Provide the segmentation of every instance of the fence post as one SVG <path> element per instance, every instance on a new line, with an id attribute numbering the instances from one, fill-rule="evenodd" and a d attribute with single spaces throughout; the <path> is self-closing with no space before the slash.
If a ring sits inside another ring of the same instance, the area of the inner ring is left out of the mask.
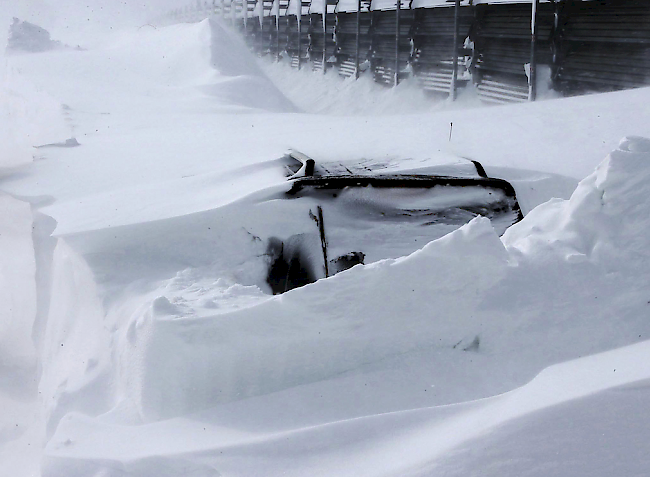
<path id="1" fill-rule="evenodd" d="M 298 41 L 297 49 L 298 53 L 298 70 L 302 69 L 301 68 L 301 55 L 302 37 L 301 33 L 302 9 L 302 0 L 298 0 L 300 1 L 299 9 L 297 13 L 297 19 Z"/>
<path id="2" fill-rule="evenodd" d="M 536 60 L 537 62 L 536 53 L 537 31 L 537 13 L 539 5 L 539 0 L 532 0 L 531 29 L 531 44 L 530 63 L 528 79 L 529 79 L 529 101 L 535 101 L 537 94 L 537 69 Z"/>
<path id="3" fill-rule="evenodd" d="M 322 19 L 323 27 L 323 49 L 322 64 L 323 74 L 326 74 L 327 48 L 327 6 L 328 8 L 327 0 L 323 0 L 323 21 Z"/>
<path id="4" fill-rule="evenodd" d="M 400 18 L 401 0 L 396 0 L 396 39 L 395 52 L 396 56 L 395 61 L 394 86 L 397 86 L 399 82 L 399 60 L 400 38 Z"/>
<path id="5" fill-rule="evenodd" d="M 458 66 L 459 46 L 458 42 L 459 28 L 460 4 L 460 0 L 455 0 L 454 25 L 453 53 L 452 64 L 452 73 L 450 97 L 452 101 L 455 101 L 457 96 L 457 84 Z"/>
<path id="6" fill-rule="evenodd" d="M 264 56 L 264 0 L 257 0 L 260 5 L 259 17 L 260 25 L 260 56 Z M 257 8 L 257 4 L 255 4 L 255 8 Z"/>
<path id="7" fill-rule="evenodd" d="M 359 70 L 360 66 L 360 26 L 361 0 L 357 0 L 356 28 L 355 56 L 355 79 L 359 78 L 360 74 Z"/>

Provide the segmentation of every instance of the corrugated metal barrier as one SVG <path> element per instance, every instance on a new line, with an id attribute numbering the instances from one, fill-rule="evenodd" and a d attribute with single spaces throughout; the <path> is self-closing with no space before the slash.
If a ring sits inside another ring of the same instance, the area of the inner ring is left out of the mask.
<path id="1" fill-rule="evenodd" d="M 346 78 L 369 73 L 377 83 L 394 86 L 412 76 L 422 88 L 433 95 L 455 97 L 458 91 L 471 86 L 483 101 L 497 103 L 535 100 L 538 82 L 549 81 L 551 87 L 567 95 L 596 91 L 606 91 L 650 85 L 650 0 L 215 0 L 175 10 L 168 15 L 174 21 L 197 21 L 210 16 L 220 17 L 239 28 L 254 52 L 258 55 L 287 58 L 294 69 L 308 67 L 323 74 L 333 69 Z M 539 76 L 542 66 L 550 75 Z"/>

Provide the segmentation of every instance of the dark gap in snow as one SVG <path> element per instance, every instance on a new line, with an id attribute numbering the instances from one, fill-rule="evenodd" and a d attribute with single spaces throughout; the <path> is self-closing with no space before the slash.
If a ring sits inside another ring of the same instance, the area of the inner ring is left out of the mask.
<path id="1" fill-rule="evenodd" d="M 304 233 L 299 235 L 294 235 L 284 242 L 277 238 L 271 237 L 268 244 L 267 253 L 271 258 L 271 262 L 267 277 L 267 282 L 271 287 L 273 294 L 280 294 L 295 288 L 301 287 L 314 282 L 317 280 L 313 263 L 310 259 L 310 254 L 306 252 L 305 245 L 306 242 Z"/>

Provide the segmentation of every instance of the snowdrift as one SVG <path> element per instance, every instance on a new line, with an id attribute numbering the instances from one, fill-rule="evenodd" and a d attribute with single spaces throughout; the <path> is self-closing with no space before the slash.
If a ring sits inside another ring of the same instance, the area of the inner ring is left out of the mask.
<path id="1" fill-rule="evenodd" d="M 31 211 L 28 204 L 14 199 L 4 194 L 0 194 L 0 216 L 12 219 L 3 221 L 0 230 L 0 249 L 4 250 L 0 258 L 0 321 L 0 364 L 10 369 L 15 366 L 35 366 L 36 352 L 31 336 L 36 310 L 35 259 L 31 233 L 32 227 Z"/>
<path id="2" fill-rule="evenodd" d="M 277 297 L 258 297 L 250 303 L 238 302 L 239 310 L 210 315 L 195 298 L 202 290 L 175 288 L 173 279 L 142 295 L 135 293 L 101 324 L 98 319 L 82 336 L 110 335 L 112 362 L 98 359 L 99 346 L 76 346 L 75 360 L 93 362 L 115 378 L 111 379 L 95 368 L 43 391 L 51 406 L 51 425 L 61 422 L 48 447 L 47 475 L 88 475 L 100 471 L 142 475 L 169 467 L 170 476 L 181 468 L 216 476 L 223 467 L 235 475 L 246 475 L 252 469 L 225 450 L 229 449 L 264 467 L 270 476 L 293 468 L 297 476 L 312 468 L 350 476 L 364 468 L 347 454 L 381 456 L 388 450 L 374 436 L 391 429 L 391 444 L 398 434 L 423 443 L 431 429 L 422 424 L 422 413 L 448 413 L 444 409 L 349 420 L 354 418 L 486 397 L 523 384 L 546 366 L 648 338 L 646 285 L 648 278 L 647 218 L 650 140 L 629 137 L 579 186 L 569 201 L 554 200 L 535 209 L 500 240 L 486 219 L 478 219 L 407 257 L 359 267 Z M 471 432 L 446 441 L 457 423 L 441 432 L 439 439 L 397 465 L 382 460 L 375 471 L 403 475 L 412 466 L 429 465 L 437 455 L 430 447 L 448 448 L 477 435 Z M 479 413 L 480 403 L 461 407 L 466 428 L 486 429 L 501 422 L 489 405 Z M 104 414 L 93 419 L 76 414 L 106 382 L 121 383 L 104 403 Z M 562 391 L 557 399 L 549 396 L 542 407 L 595 392 L 600 384 L 593 388 Z M 148 435 L 197 435 L 181 447 L 161 439 L 153 443 Z M 496 409 L 508 409 L 512 418 L 539 409 L 526 403 L 520 411 L 498 403 Z M 61 312 L 48 319 L 59 329 L 75 328 Z M 234 284 L 221 296 L 221 304 L 246 289 Z M 349 445 L 334 451 L 323 451 L 335 442 Z M 142 442 L 138 447 L 123 448 L 118 442 Z M 62 360 L 56 369 L 74 366 Z M 634 373 L 630 381 L 648 378 Z M 628 382 L 615 380 L 606 388 Z"/>
<path id="3" fill-rule="evenodd" d="M 159 30 L 143 29 L 123 36 L 120 41 L 106 51 L 110 58 L 119 62 L 115 71 L 120 79 L 132 82 L 134 75 L 149 85 L 163 86 L 171 94 L 177 93 L 179 88 L 194 87 L 212 98 L 211 104 L 232 111 L 244 111 L 250 108 L 278 112 L 294 111 L 293 106 L 266 78 L 246 46 L 237 35 L 214 18 L 197 24 L 185 24 L 169 26 Z M 94 60 L 100 63 L 101 57 Z"/>
<path id="4" fill-rule="evenodd" d="M 429 475 L 433 473 L 454 476 L 466 475 L 474 469 L 481 469 L 481 476 L 545 476 L 549 474 L 604 477 L 615 474 L 644 475 L 650 465 L 643 438 L 649 420 L 643 409 L 650 391 L 647 371 L 643 363 L 648 359 L 649 343 L 645 342 L 554 366 L 543 371 L 532 381 L 521 388 L 501 396 L 487 400 L 482 418 L 465 421 L 471 428 L 453 428 L 453 435 L 461 434 L 462 444 L 445 455 L 437 453 L 441 458 L 418 469 L 411 475 Z"/>
<path id="5" fill-rule="evenodd" d="M 0 65 L 0 73 L 4 81 L 0 86 L 0 142 L 3 148 L 0 158 L 0 178 L 21 167 L 28 165 L 36 158 L 43 157 L 36 153 L 34 146 L 63 140 L 70 135 L 70 127 L 65 121 L 64 115 L 60 103 L 45 91 L 40 91 L 27 79 L 23 78 L 11 67 L 7 67 L 5 71 Z"/>
<path id="6" fill-rule="evenodd" d="M 14 18 L 10 27 L 6 51 L 11 54 L 14 53 L 32 53 L 69 48 L 58 41 L 52 40 L 49 32 L 41 27 L 31 23 Z"/>
<path id="7" fill-rule="evenodd" d="M 81 415 L 70 416 L 61 426 L 59 433 L 50 443 L 45 475 L 104 475 L 173 476 L 185 473 L 207 476 L 230 475 L 253 475 L 263 468 L 266 475 L 341 475 L 430 475 L 445 472 L 449 475 L 464 475 L 477 469 L 486 475 L 516 476 L 522 474 L 540 476 L 569 469 L 579 475 L 605 477 L 624 468 L 634 475 L 643 475 L 649 462 L 644 450 L 643 427 L 647 422 L 643 405 L 648 396 L 648 371 L 639 363 L 650 358 L 650 348 L 646 342 L 548 368 L 528 384 L 507 394 L 476 402 L 377 415 L 285 430 L 258 429 L 254 432 L 221 425 L 228 417 L 218 411 L 140 426 L 100 425 Z M 623 405 L 612 412 L 607 406 L 612 404 Z M 587 455 L 594 460 L 582 462 Z M 612 417 L 603 419 L 599 412 Z M 534 449 L 530 443 L 541 444 Z M 558 434 L 566 429 L 568 435 Z M 624 435 L 629 428 L 632 435 Z"/>
<path id="8" fill-rule="evenodd" d="M 42 476 L 202 475 L 427 475 L 435 471 L 465 476 L 481 464 L 470 455 L 504 463 L 485 472 L 520 475 L 522 467 L 501 449 L 514 448 L 535 461 L 561 466 L 568 456 L 524 438 L 528 428 L 549 436 L 569 414 L 582 416 L 575 437 L 594 443 L 586 412 L 601 413 L 610 401 L 636 414 L 647 399 L 646 371 L 634 364 L 647 362 L 648 340 L 648 216 L 650 156 L 648 140 L 630 136 L 575 190 L 576 183 L 626 134 L 648 135 L 647 89 L 513 106 L 382 116 L 381 105 L 357 117 L 299 114 L 278 87 L 272 85 L 234 34 L 216 21 L 120 33 L 108 44 L 90 51 L 60 51 L 8 57 L 4 77 L 0 131 L 8 140 L 0 168 L 35 162 L 1 181 L 0 213 L 9 218 L 0 225 L 1 334 L 3 375 L 0 461 L 16 474 L 35 472 L 44 454 Z M 274 220 L 273 197 L 287 185 L 278 160 L 290 146 L 320 160 L 343 163 L 368 159 L 390 171 L 412 170 L 469 157 L 482 161 L 489 175 L 512 181 L 527 217 L 499 239 L 488 221 L 479 219 L 407 256 L 360 266 L 275 298 L 261 284 L 267 267 L 264 240 L 287 226 Z M 617 421 L 598 419 L 612 438 L 602 446 L 627 442 L 632 473 L 649 468 L 635 441 L 624 441 Z M 266 226 L 262 237 L 232 223 L 239 213 Z M 626 348 L 550 368 L 526 386 L 545 367 L 622 346 Z M 490 435 L 500 448 L 484 445 Z M 633 435 L 644 434 L 630 422 Z M 32 207 L 14 197 L 29 198 Z"/>
<path id="9" fill-rule="evenodd" d="M 409 257 L 362 267 L 248 309 L 212 319 L 167 311 L 167 316 L 144 315 L 140 320 L 148 326 L 143 389 L 143 407 L 153 410 L 155 418 L 176 416 L 198 408 L 321 380 L 373 363 L 425 348 L 461 351 L 475 341 L 494 356 L 523 355 L 528 366 L 541 367 L 548 359 L 549 350 L 557 350 L 553 361 L 599 351 L 604 343 L 624 344 L 648 330 L 637 307 L 648 303 L 628 304 L 629 312 L 613 320 L 611 308 L 603 303 L 622 300 L 612 280 L 625 280 L 627 293 L 640 293 L 648 257 L 642 232 L 648 227 L 643 184 L 650 179 L 644 139 L 628 139 L 599 168 L 597 172 L 581 183 L 569 202 L 555 201 L 540 207 L 506 233 L 503 246 L 487 220 L 476 219 L 470 225 L 428 245 Z M 170 388 L 147 391 L 147 382 L 160 383 L 176 369 Z M 516 381 L 527 379 L 529 370 L 509 369 L 503 373 Z M 562 305 L 580 295 L 585 309 L 578 313 Z M 549 328 L 549 336 L 540 342 L 537 333 L 526 333 L 528 327 Z M 182 363 L 170 349 L 187 356 L 201 356 Z M 517 303 L 527 308 L 526 317 L 518 317 Z M 629 215 L 625 225 L 619 225 L 623 214 Z M 547 211 L 563 203 L 564 210 Z"/>
<path id="10" fill-rule="evenodd" d="M 381 105 L 368 106 L 363 116 L 348 117 L 290 113 L 297 110 L 287 101 L 296 85 L 303 76 L 287 68 L 274 87 L 233 32 L 216 21 L 115 34 L 113 42 L 99 49 L 81 52 L 56 52 L 10 58 L 9 65 L 20 81 L 26 80 L 58 101 L 68 129 L 55 138 L 31 143 L 35 145 L 60 144 L 73 135 L 81 147 L 37 149 L 38 156 L 48 158 L 33 167 L 28 176 L 15 176 L 2 187 L 15 195 L 51 197 L 55 203 L 43 211 L 57 220 L 60 235 L 177 217 L 221 207 L 225 203 L 278 183 L 278 177 L 269 173 L 274 161 L 293 147 L 320 161 L 342 162 L 366 159 L 383 162 L 395 170 L 453 162 L 465 157 L 481 161 L 491 176 L 504 178 L 515 185 L 524 213 L 552 197 L 568 198 L 578 180 L 587 175 L 624 134 L 644 134 L 648 118 L 647 108 L 633 106 L 644 104 L 648 89 L 506 107 L 447 110 L 437 103 L 429 114 L 380 115 Z M 339 92 L 329 83 L 312 89 L 326 104 L 340 103 Z M 403 101 L 398 91 L 388 105 Z M 368 92 L 354 91 L 355 96 L 368 98 Z M 453 122 L 453 137 L 449 142 L 449 124 Z M 403 104 L 425 104 L 419 99 Z"/>
<path id="11" fill-rule="evenodd" d="M 36 267 L 35 251 L 32 238 L 32 213 L 29 205 L 0 192 L 0 404 L 2 411 L 0 422 L 0 462 L 9 469 L 18 468 L 32 472 L 38 472 L 43 444 L 38 427 L 34 425 L 34 409 L 37 405 L 37 372 L 39 360 L 39 349 L 33 338 L 33 332 L 38 323 Z"/>

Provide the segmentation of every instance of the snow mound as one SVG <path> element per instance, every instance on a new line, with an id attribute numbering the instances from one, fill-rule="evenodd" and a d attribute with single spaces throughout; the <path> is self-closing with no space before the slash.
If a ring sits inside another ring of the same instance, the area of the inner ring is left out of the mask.
<path id="1" fill-rule="evenodd" d="M 133 61 L 146 65 L 148 75 L 154 71 L 169 84 L 193 84 L 209 95 L 218 99 L 219 103 L 277 112 L 295 111 L 294 107 L 266 77 L 248 48 L 235 33 L 216 19 L 209 19 L 195 25 L 178 25 L 141 33 L 143 42 L 138 42 L 136 55 L 130 55 Z"/>
<path id="2" fill-rule="evenodd" d="M 339 116 L 356 116 L 393 115 L 438 111 L 444 108 L 479 106 L 480 102 L 477 97 L 463 94 L 457 103 L 452 106 L 449 102 L 434 99 L 427 95 L 414 79 L 408 79 L 401 82 L 397 87 L 389 88 L 375 82 L 370 75 L 363 75 L 357 80 L 353 77 L 344 79 L 332 70 L 325 74 L 313 71 L 308 67 L 304 67 L 299 71 L 290 66 L 290 58 L 284 57 L 281 62 L 262 61 L 261 64 L 266 74 L 283 93 L 302 111 L 313 114 Z"/>
<path id="3" fill-rule="evenodd" d="M 32 53 L 63 49 L 67 47 L 59 41 L 52 40 L 49 32 L 40 26 L 14 18 L 10 27 L 6 50 L 9 53 Z"/>
<path id="4" fill-rule="evenodd" d="M 431 464 L 423 466 L 412 475 L 430 475 L 433 468 L 437 474 L 453 477 L 471 475 L 473 469 L 481 469 L 481 476 L 494 477 L 526 475 L 532 477 L 559 475 L 606 477 L 613 475 L 646 475 L 650 465 L 645 436 L 650 421 L 644 408 L 650 395 L 650 375 L 645 364 L 650 357 L 650 342 L 645 342 L 547 368 L 528 384 L 508 394 L 489 400 L 487 407 L 493 418 L 465 420 L 473 426 L 466 432 L 461 432 L 464 441 L 454 449 L 443 454 Z"/>
<path id="5" fill-rule="evenodd" d="M 66 124 L 60 103 L 48 93 L 36 87 L 30 80 L 23 77 L 12 68 L 7 68 L 7 71 L 0 71 L 1 78 L 0 87 L 0 143 L 3 149 L 0 158 L 0 177 L 14 169 L 32 162 L 34 158 L 34 146 L 63 140 L 70 135 L 70 126 Z"/>
<path id="6" fill-rule="evenodd" d="M 110 263 L 99 266 L 101 246 L 117 247 L 113 272 L 126 273 L 111 284 L 133 283 L 118 296 L 120 304 L 111 307 L 102 325 L 97 297 L 83 300 L 89 304 L 82 336 L 100 336 L 110 330 L 111 360 L 97 358 L 97 346 L 76 345 L 75 357 L 79 361 L 101 363 L 79 373 L 78 382 L 45 372 L 41 384 L 48 383 L 53 425 L 62 415 L 85 407 L 84 401 L 112 375 L 124 385 L 102 404 L 105 412 L 141 423 L 167 419 L 248 399 L 332 388 L 338 390 L 331 406 L 316 414 L 338 419 L 425 405 L 442 404 L 486 397 L 522 384 L 547 365 L 639 341 L 650 335 L 645 284 L 649 281 L 647 222 L 650 168 L 645 139 L 628 138 L 580 185 L 569 201 L 553 200 L 536 208 L 500 240 L 487 219 L 479 218 L 406 257 L 360 266 L 277 297 L 262 294 L 258 288 L 217 278 L 218 268 L 206 264 L 226 261 L 249 274 L 254 263 L 242 261 L 245 247 L 263 254 L 264 244 L 245 230 L 220 229 L 219 212 L 128 232 L 115 229 L 60 240 L 82 245 L 98 273 L 111 272 Z M 71 331 L 79 327 L 68 291 L 60 290 L 52 304 L 48 328 Z M 73 290 L 80 286 L 67 275 L 55 275 L 77 263 L 67 257 L 64 268 L 55 254 L 54 282 Z M 56 369 L 74 369 L 78 363 L 59 362 L 57 356 L 72 351 L 54 346 L 47 362 L 58 362 Z M 266 208 L 243 202 L 235 213 L 269 214 Z M 189 267 L 170 279 L 164 278 L 173 266 Z M 81 261 L 76 275 L 92 277 Z M 214 235 L 202 237 L 200 230 L 219 229 Z M 353 377 L 359 374 L 369 377 L 370 385 Z M 50 342 L 64 343 L 64 336 L 53 336 Z"/>
<path id="7" fill-rule="evenodd" d="M 650 167 L 641 139 L 629 138 L 588 178 L 584 180 L 569 201 L 552 201 L 536 209 L 521 223 L 512 227 L 501 242 L 487 219 L 478 219 L 407 257 L 359 267 L 279 297 L 262 300 L 258 305 L 210 317 L 198 312 L 147 314 L 141 318 L 147 323 L 146 344 L 137 345 L 138 361 L 144 363 L 139 376 L 139 413 L 148 420 L 173 417 L 214 405 L 330 379 L 368 364 L 421 358 L 424 349 L 448 355 L 448 370 L 435 372 L 434 383 L 453 370 L 467 377 L 478 371 L 477 365 L 451 356 L 476 352 L 483 367 L 482 385 L 464 395 L 473 399 L 528 379 L 531 372 L 553 362 L 603 350 L 615 343 L 622 345 L 646 335 L 650 329 L 638 307 L 646 308 L 639 286 L 647 281 L 647 220 L 648 194 Z M 443 402 L 449 402 L 461 392 L 449 383 L 437 396 Z M 611 287 L 614 279 L 627 281 L 627 302 Z M 521 356 L 521 363 L 509 363 L 504 370 L 502 359 L 510 360 L 512 356 Z M 565 307 L 572 300 L 578 300 L 579 308 Z M 613 322 L 612 309 L 618 310 L 617 321 Z M 623 210 L 630 215 L 622 225 Z"/>
<path id="8" fill-rule="evenodd" d="M 0 449 L 4 456 L 29 443 L 39 455 L 46 441 L 43 476 L 244 475 L 356 475 L 428 473 L 431 460 L 503 426 L 538 422 L 548 408 L 616 392 L 615 385 L 642 384 L 648 373 L 624 374 L 616 356 L 603 357 L 595 383 L 587 382 L 595 362 L 547 371 L 521 390 L 495 398 L 453 406 L 442 405 L 489 397 L 524 385 L 547 366 L 648 339 L 648 217 L 650 153 L 647 139 L 630 137 L 566 200 L 553 200 L 538 207 L 500 239 L 487 219 L 479 219 L 403 258 L 374 262 L 276 297 L 263 293 L 269 235 L 279 236 L 288 225 L 275 214 L 273 195 L 287 185 L 277 159 L 289 145 L 334 162 L 363 157 L 414 166 L 425 164 L 448 143 L 450 120 L 458 146 L 473 145 L 493 177 L 492 163 L 527 187 L 526 211 L 554 193 L 566 198 L 573 183 L 559 184 L 557 178 L 506 169 L 535 163 L 584 177 L 583 167 L 593 169 L 594 151 L 612 149 L 622 130 L 643 134 L 645 110 L 630 114 L 628 104 L 648 95 L 648 89 L 584 98 L 383 121 L 378 118 L 325 118 L 312 115 L 278 114 L 296 109 L 268 80 L 232 30 L 216 21 L 127 32 L 117 44 L 90 51 L 13 56 L 6 64 L 13 89 L 25 77 L 50 96 L 43 109 L 60 115 L 60 106 L 81 147 L 32 149 L 34 145 L 58 144 L 71 134 L 35 139 L 23 125 L 40 116 L 28 110 L 19 124 L 20 152 L 43 156 L 23 176 L 22 196 L 52 196 L 56 203 L 45 210 L 62 225 L 47 254 L 30 237 L 30 208 L 0 197 L 0 207 L 11 220 L 0 227 L 0 273 L 5 307 L 0 309 L 4 361 L 19 371 L 40 365 L 24 378 L 24 392 L 39 402 L 36 430 Z M 27 417 L 19 396 L 0 397 L 9 412 L 2 435 L 18 436 Z M 16 95 L 0 119 L 3 125 L 12 125 L 22 98 Z M 629 362 L 647 362 L 647 344 L 631 349 Z M 292 202 L 296 219 L 314 226 L 307 213 Z M 269 228 L 258 231 L 241 227 L 241 217 Z M 511 430 L 501 435 L 506 443 L 521 436 Z M 617 376 L 605 375 L 615 362 Z M 604 109 L 613 112 L 594 123 Z M 543 119 L 565 117 L 565 124 Z"/>
<path id="9" fill-rule="evenodd" d="M 33 366 L 36 352 L 31 338 L 31 334 L 36 308 L 35 260 L 31 234 L 32 226 L 32 217 L 29 205 L 0 193 L 0 216 L 12 219 L 3 221 L 0 225 L 0 294 L 0 369 L 4 369 L 3 377 L 8 376 L 12 367 Z M 4 381 L 0 380 L 1 389 Z"/>
<path id="10" fill-rule="evenodd" d="M 649 341 L 547 368 L 529 383 L 509 393 L 480 401 L 451 406 L 418 409 L 280 430 L 260 429 L 256 432 L 233 428 L 223 424 L 228 417 L 217 409 L 201 414 L 139 426 L 93 420 L 81 414 L 68 415 L 48 445 L 43 475 L 60 476 L 100 475 L 104 476 L 195 475 L 254 475 L 263 467 L 265 475 L 373 476 L 429 475 L 546 476 L 551 470 L 561 474 L 569 468 L 571 475 L 607 477 L 626 469 L 626 475 L 645 475 L 649 464 L 644 437 L 648 422 L 645 406 L 650 393 L 648 369 L 643 364 L 650 356 Z"/>
<path id="11" fill-rule="evenodd" d="M 33 408 L 36 403 L 38 372 L 38 348 L 34 340 L 34 329 L 39 325 L 37 299 L 39 292 L 35 276 L 37 272 L 36 261 L 32 238 L 33 223 L 30 206 L 0 192 L 0 278 L 0 405 L 2 412 L 0 419 L 0 461 L 4 469 L 16 466 L 26 467 L 36 472 L 39 450 L 43 440 L 34 435 L 39 433 L 29 428 L 35 418 Z M 25 466 L 25 459 L 33 462 Z"/>
<path id="12" fill-rule="evenodd" d="M 143 78 L 151 79 L 152 84 L 159 83 L 168 87 L 196 87 L 205 93 L 217 99 L 220 104 L 278 112 L 295 111 L 294 107 L 272 84 L 257 65 L 252 53 L 235 33 L 216 19 L 209 19 L 196 24 L 174 25 L 154 30 L 146 29 L 124 36 L 119 43 L 109 50 L 111 57 L 118 57 L 128 62 L 123 67 Z"/>
<path id="13" fill-rule="evenodd" d="M 553 200 L 534 209 L 523 222 L 509 229 L 503 236 L 503 241 L 511 250 L 524 254 L 530 251 L 540 254 L 561 250 L 566 260 L 573 262 L 588 261 L 596 262 L 607 268 L 632 267 L 638 271 L 647 266 L 650 256 L 649 244 L 644 232 L 650 228 L 650 199 L 648 195 L 650 180 L 650 140 L 639 137 L 629 137 L 622 140 L 618 149 L 612 152 L 593 174 L 581 181 L 570 200 Z"/>
<path id="14" fill-rule="evenodd" d="M 209 19 L 209 23 L 211 34 L 211 65 L 222 75 L 231 79 L 216 84 L 207 91 L 224 100 L 228 97 L 232 102 L 245 106 L 278 112 L 293 112 L 297 111 L 293 105 L 273 84 L 265 75 L 258 65 L 255 58 L 240 37 L 225 27 L 217 19 Z"/>

